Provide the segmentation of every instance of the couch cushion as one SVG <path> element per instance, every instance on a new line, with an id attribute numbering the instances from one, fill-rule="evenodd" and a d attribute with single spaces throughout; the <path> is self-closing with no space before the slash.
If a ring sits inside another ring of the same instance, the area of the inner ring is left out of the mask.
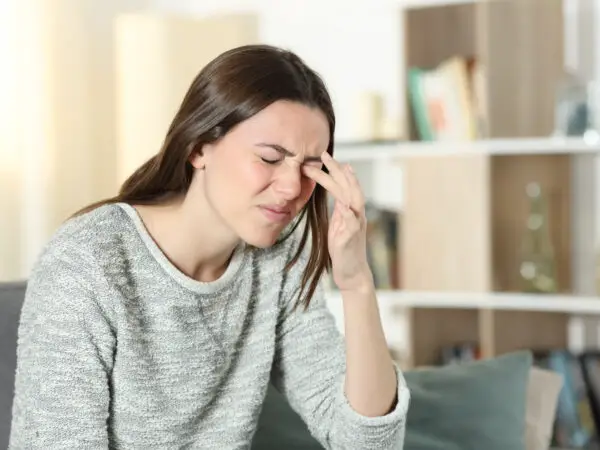
<path id="1" fill-rule="evenodd" d="M 405 377 L 411 392 L 411 403 L 408 413 L 405 443 L 404 450 L 524 450 L 526 403 L 532 358 L 531 353 L 523 351 L 504 355 L 496 358 L 438 368 L 427 368 L 406 372 Z"/>
<path id="2" fill-rule="evenodd" d="M 404 373 L 411 395 L 407 424 L 404 450 L 515 450 L 524 450 L 526 404 L 532 361 L 530 352 L 516 352 L 495 358 L 461 365 L 410 370 Z M 282 448 L 315 450 L 322 449 L 318 442 L 310 436 L 306 426 L 301 419 L 288 405 L 284 397 L 273 388 L 269 387 L 252 450 L 265 450 Z"/>
<path id="3" fill-rule="evenodd" d="M 260 417 L 258 427 L 252 445 L 252 450 L 272 450 L 284 448 L 287 450 L 322 450 L 323 448 L 316 439 L 312 437 L 307 427 L 300 417 L 289 405 L 284 396 L 271 385 L 269 386 L 266 397 Z"/>
<path id="4" fill-rule="evenodd" d="M 11 421 L 11 416 L 14 387 L 14 377 L 16 366 L 16 355 L 17 337 L 19 318 L 24 296 L 25 288 L 25 283 L 0 283 L 0 448 L 7 448 Z"/>

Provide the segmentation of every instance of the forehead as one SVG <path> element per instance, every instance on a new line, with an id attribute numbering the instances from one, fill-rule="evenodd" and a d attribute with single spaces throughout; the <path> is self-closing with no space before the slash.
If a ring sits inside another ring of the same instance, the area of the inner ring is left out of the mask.
<path id="1" fill-rule="evenodd" d="M 299 103 L 284 101 L 277 101 L 239 125 L 239 131 L 247 138 L 263 142 L 266 140 L 274 144 L 279 144 L 293 152 L 312 153 L 319 154 L 327 149 L 329 142 L 329 125 L 326 117 L 320 109 L 309 107 Z"/>

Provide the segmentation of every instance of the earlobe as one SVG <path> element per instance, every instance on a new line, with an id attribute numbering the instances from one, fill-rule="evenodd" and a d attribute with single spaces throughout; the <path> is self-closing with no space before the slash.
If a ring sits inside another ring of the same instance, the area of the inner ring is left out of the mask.
<path id="1" fill-rule="evenodd" d="M 194 149 L 190 152 L 189 160 L 190 164 L 196 169 L 203 170 L 206 168 L 211 153 L 213 149 L 213 144 L 196 144 Z"/>
<path id="2" fill-rule="evenodd" d="M 196 169 L 204 170 L 205 166 L 205 159 L 203 155 L 199 152 L 197 151 L 193 151 L 190 156 L 189 159 L 190 164 Z"/>

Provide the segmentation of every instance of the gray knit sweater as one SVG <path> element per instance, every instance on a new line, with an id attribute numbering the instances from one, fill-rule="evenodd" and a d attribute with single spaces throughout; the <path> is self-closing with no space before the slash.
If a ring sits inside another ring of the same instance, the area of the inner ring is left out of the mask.
<path id="1" fill-rule="evenodd" d="M 347 402 L 343 390 L 345 359 L 343 341 L 319 291 L 308 309 L 291 309 L 306 259 L 286 273 L 284 267 L 295 247 L 295 240 L 265 250 L 239 248 L 221 279 L 206 284 L 187 277 L 169 262 L 148 234 L 134 208 L 124 204 L 104 206 L 64 224 L 43 251 L 31 275 L 19 328 L 18 363 L 10 449 L 164 449 L 249 449 L 269 381 L 282 392 L 324 447 L 334 449 L 402 449 L 409 394 L 400 371 L 397 407 L 389 415 L 373 418 L 358 415 Z"/>

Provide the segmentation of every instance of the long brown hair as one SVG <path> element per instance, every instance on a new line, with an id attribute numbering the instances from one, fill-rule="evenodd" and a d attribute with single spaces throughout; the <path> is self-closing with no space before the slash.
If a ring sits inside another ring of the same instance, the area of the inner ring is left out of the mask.
<path id="1" fill-rule="evenodd" d="M 189 162 L 190 155 L 201 150 L 202 146 L 216 141 L 225 135 L 235 126 L 278 100 L 295 101 L 321 110 L 328 120 L 330 133 L 328 152 L 333 156 L 335 123 L 335 117 L 330 97 L 321 78 L 292 52 L 266 45 L 248 45 L 232 49 L 218 56 L 202 69 L 193 81 L 169 128 L 160 151 L 135 171 L 123 184 L 115 197 L 99 201 L 80 210 L 75 215 L 83 214 L 102 205 L 119 202 L 131 204 L 157 204 L 176 196 L 186 193 L 192 180 L 193 168 Z M 323 273 L 331 269 L 327 238 L 328 225 L 327 194 L 322 186 L 317 185 L 310 199 L 299 215 L 293 227 L 278 242 L 286 240 L 301 222 L 305 223 L 297 251 L 286 266 L 287 271 L 299 260 L 310 235 L 312 245 L 307 265 L 303 274 L 298 296 L 298 305 L 304 293 L 303 306 L 308 306 Z"/>

